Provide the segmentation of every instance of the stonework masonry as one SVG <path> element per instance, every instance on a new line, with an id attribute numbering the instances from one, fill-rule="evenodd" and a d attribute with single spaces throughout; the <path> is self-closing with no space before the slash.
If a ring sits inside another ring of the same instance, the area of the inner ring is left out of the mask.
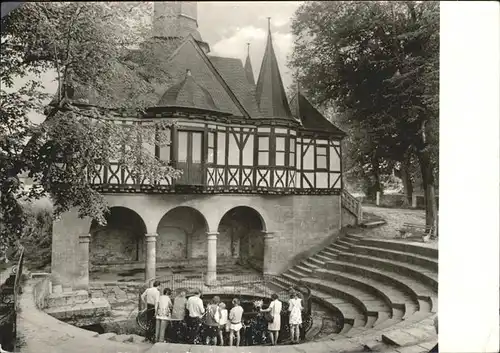
<path id="1" fill-rule="evenodd" d="M 162 218 L 170 211 L 177 207 L 189 207 L 199 212 L 206 223 L 206 228 L 192 235 L 190 249 L 192 257 L 206 256 L 207 248 L 207 232 L 217 233 L 217 256 L 230 253 L 231 241 L 223 229 L 218 232 L 219 226 L 224 215 L 235 207 L 244 206 L 251 208 L 259 214 L 262 222 L 262 231 L 274 232 L 268 253 L 260 255 L 264 240 L 263 232 L 255 235 L 248 245 L 250 254 L 255 258 L 263 257 L 268 274 L 278 274 L 285 270 L 294 256 L 311 248 L 338 231 L 341 226 L 341 210 L 340 195 L 292 195 L 288 196 L 252 195 L 191 195 L 109 194 L 105 196 L 111 207 L 125 207 L 137 213 L 143 220 L 147 233 L 158 234 L 156 253 L 160 260 L 162 252 L 169 251 L 167 244 L 161 240 L 162 228 L 160 227 Z M 80 275 L 77 259 L 79 236 L 89 234 L 91 223 L 91 219 L 79 219 L 74 210 L 62 215 L 60 220 L 53 223 L 52 273 L 66 286 L 72 286 L 77 282 Z M 92 236 L 89 242 L 92 250 Z M 182 238 L 177 233 L 176 238 Z"/>

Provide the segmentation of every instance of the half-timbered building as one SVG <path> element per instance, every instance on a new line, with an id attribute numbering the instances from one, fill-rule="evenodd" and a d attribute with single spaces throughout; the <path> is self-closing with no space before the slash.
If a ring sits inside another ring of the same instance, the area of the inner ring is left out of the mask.
<path id="1" fill-rule="evenodd" d="M 92 183 L 106 198 L 111 208 L 106 227 L 101 227 L 89 219 L 79 219 L 76 212 L 67 212 L 54 224 L 52 270 L 64 284 L 77 288 L 87 288 L 89 279 L 89 268 L 101 266 L 136 266 L 145 268 L 145 279 L 155 278 L 156 268 L 179 265 L 205 265 L 207 283 L 216 281 L 218 265 L 235 263 L 256 268 L 264 274 L 277 274 L 285 270 L 295 256 L 321 243 L 340 229 L 342 221 L 341 191 L 342 187 L 341 141 L 345 134 L 322 115 L 299 90 L 291 100 L 287 99 L 269 31 L 264 55 L 256 83 L 248 56 L 244 66 L 240 60 L 210 55 L 210 48 L 197 30 L 197 11 L 195 2 L 155 2 L 154 36 L 152 43 L 172 81 L 168 86 L 157 85 L 155 93 L 143 115 L 117 118 L 117 123 L 148 125 L 160 120 L 177 122 L 162 132 L 171 143 L 160 146 L 151 141 L 143 141 L 144 147 L 158 158 L 183 171 L 179 178 L 159 181 L 135 178 L 117 161 L 112 161 L 93 175 Z M 91 97 L 85 96 L 85 105 L 100 105 Z M 77 90 L 72 98 L 77 105 L 80 98 Z M 176 48 L 165 53 L 167 42 Z M 176 16 L 162 16 L 168 11 Z"/>

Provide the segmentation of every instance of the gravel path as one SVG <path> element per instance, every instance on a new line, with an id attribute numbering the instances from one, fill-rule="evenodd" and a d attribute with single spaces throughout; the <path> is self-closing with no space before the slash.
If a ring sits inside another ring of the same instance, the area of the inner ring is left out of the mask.
<path id="1" fill-rule="evenodd" d="M 388 223 L 386 224 L 369 230 L 364 232 L 365 236 L 379 238 L 392 239 L 399 235 L 399 229 L 406 223 L 418 224 L 425 225 L 425 210 L 386 208 L 373 206 L 363 205 L 363 211 L 371 213 L 384 219 Z M 437 240 L 431 240 L 426 244 L 437 246 Z"/>

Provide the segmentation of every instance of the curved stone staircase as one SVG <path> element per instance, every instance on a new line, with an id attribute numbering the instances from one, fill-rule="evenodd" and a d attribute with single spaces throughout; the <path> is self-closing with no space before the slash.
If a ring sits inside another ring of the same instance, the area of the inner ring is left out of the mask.
<path id="1" fill-rule="evenodd" d="M 437 343 L 437 335 L 433 324 L 437 309 L 438 271 L 438 249 L 397 241 L 364 237 L 360 234 L 348 233 L 308 259 L 304 260 L 275 279 L 274 284 L 283 288 L 289 287 L 291 283 L 301 283 L 310 287 L 315 301 L 332 309 L 337 312 L 340 329 L 336 333 L 320 338 L 313 335 L 307 338 L 314 340 L 330 340 L 332 348 L 346 340 L 358 342 L 368 351 L 386 351 L 401 347 L 413 346 L 412 352 L 426 352 Z M 322 330 L 317 328 L 315 332 Z"/>

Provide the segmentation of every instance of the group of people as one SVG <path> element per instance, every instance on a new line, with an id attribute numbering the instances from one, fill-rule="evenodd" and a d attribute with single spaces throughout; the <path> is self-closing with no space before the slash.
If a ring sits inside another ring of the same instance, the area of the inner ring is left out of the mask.
<path id="1" fill-rule="evenodd" d="M 180 290 L 175 298 L 171 299 L 172 291 L 166 287 L 161 294 L 158 288 L 161 282 L 155 281 L 152 287 L 145 290 L 140 299 L 146 304 L 146 314 L 147 326 L 146 339 L 151 342 L 164 342 L 198 344 L 217 345 L 223 346 L 227 342 L 229 346 L 235 345 L 239 346 L 242 338 L 240 332 L 245 327 L 243 319 L 244 310 L 238 298 L 232 299 L 232 308 L 228 311 L 225 303 L 221 302 L 220 296 L 214 296 L 205 309 L 201 296 L 201 291 L 195 290 L 193 295 L 188 298 L 186 290 Z M 281 324 L 282 303 L 278 298 L 277 294 L 273 294 L 268 308 L 256 308 L 266 320 L 271 344 L 276 345 L 278 341 Z M 297 292 L 291 291 L 288 308 L 289 314 L 289 321 L 292 343 L 298 343 L 300 339 L 300 327 L 302 323 L 302 301 Z"/>

